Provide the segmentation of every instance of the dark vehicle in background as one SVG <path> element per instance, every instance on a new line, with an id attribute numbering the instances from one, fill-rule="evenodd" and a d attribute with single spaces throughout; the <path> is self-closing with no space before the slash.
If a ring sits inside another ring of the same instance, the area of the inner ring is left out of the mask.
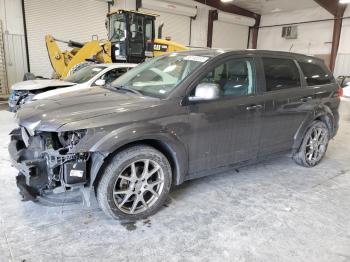
<path id="1" fill-rule="evenodd" d="M 162 206 L 172 186 L 180 184 L 187 180 L 259 161 L 273 155 L 279 155 L 289 152 L 297 163 L 306 167 L 313 167 L 321 161 L 325 154 L 329 140 L 335 136 L 338 128 L 339 86 L 323 62 L 317 58 L 297 54 L 266 51 L 244 51 L 199 50 L 169 54 L 154 58 L 131 70 L 113 82 L 111 87 L 98 87 L 85 92 L 72 93 L 63 99 L 51 97 L 50 101 L 42 100 L 25 105 L 17 114 L 19 128 L 12 131 L 9 149 L 14 165 L 21 171 L 17 177 L 17 184 L 25 200 L 44 201 L 56 199 L 63 193 L 81 191 L 87 203 L 91 196 L 95 196 L 104 212 L 112 217 L 133 220 L 150 216 Z"/>

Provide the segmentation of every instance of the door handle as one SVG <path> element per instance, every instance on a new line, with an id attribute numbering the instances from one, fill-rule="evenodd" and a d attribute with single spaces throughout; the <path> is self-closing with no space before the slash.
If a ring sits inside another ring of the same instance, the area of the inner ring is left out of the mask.
<path id="1" fill-rule="evenodd" d="M 246 109 L 247 111 L 260 110 L 263 108 L 263 105 L 250 105 L 252 106 L 247 106 Z"/>
<path id="2" fill-rule="evenodd" d="M 307 102 L 313 99 L 310 95 L 309 97 L 304 97 L 299 100 L 302 102 Z"/>

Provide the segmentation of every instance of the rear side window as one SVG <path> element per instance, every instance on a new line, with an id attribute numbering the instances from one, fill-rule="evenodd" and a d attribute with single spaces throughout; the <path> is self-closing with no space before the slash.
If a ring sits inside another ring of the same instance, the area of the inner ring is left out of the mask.
<path id="1" fill-rule="evenodd" d="M 266 91 L 274 91 L 292 88 L 300 87 L 300 76 L 299 71 L 294 61 L 290 59 L 276 58 L 262 58 L 263 62 L 265 74 L 266 84 Z"/>
<path id="2" fill-rule="evenodd" d="M 327 72 L 320 66 L 316 64 L 304 62 L 299 62 L 301 68 L 305 77 L 308 86 L 322 85 L 329 84 L 332 82 L 331 77 L 328 72 Z"/>

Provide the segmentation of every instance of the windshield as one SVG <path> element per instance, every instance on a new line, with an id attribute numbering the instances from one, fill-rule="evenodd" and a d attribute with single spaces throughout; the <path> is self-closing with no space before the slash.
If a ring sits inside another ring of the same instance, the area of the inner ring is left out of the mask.
<path id="1" fill-rule="evenodd" d="M 106 68 L 105 66 L 87 66 L 83 68 L 78 70 L 78 71 L 67 77 L 63 79 L 64 81 L 76 83 L 78 84 L 83 83 L 88 81 L 100 72 Z"/>
<path id="2" fill-rule="evenodd" d="M 195 69 L 200 65 L 207 61 L 209 57 L 201 56 L 193 56 L 174 53 L 166 56 L 162 56 L 151 59 L 128 72 L 113 82 L 112 83 L 112 87 L 122 87 L 135 90 L 145 95 L 163 98 L 179 85 L 179 83 L 183 80 Z"/>
<path id="3" fill-rule="evenodd" d="M 125 19 L 123 14 L 115 14 L 111 16 L 110 17 L 110 40 L 111 42 L 120 41 L 124 41 L 126 37 L 126 26 Z"/>

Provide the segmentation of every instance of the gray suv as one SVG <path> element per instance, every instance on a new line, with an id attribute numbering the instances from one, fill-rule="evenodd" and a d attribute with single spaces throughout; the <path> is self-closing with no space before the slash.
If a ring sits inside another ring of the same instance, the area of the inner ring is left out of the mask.
<path id="1" fill-rule="evenodd" d="M 91 197 L 95 197 L 105 213 L 112 217 L 133 220 L 150 216 L 162 206 L 171 188 L 188 180 L 259 161 L 270 156 L 290 152 L 297 164 L 307 167 L 313 167 L 321 161 L 325 154 L 329 140 L 335 136 L 338 128 L 338 110 L 340 99 L 340 92 L 338 84 L 323 62 L 317 58 L 297 54 L 266 51 L 251 51 L 196 50 L 169 54 L 152 59 L 136 67 L 115 81 L 111 85 L 73 93 L 65 97 L 54 97 L 26 105 L 16 114 L 19 128 L 12 131 L 9 150 L 14 166 L 18 169 L 17 184 L 24 199 L 49 204 L 61 203 L 63 196 L 74 195 L 81 192 L 85 203 L 90 204 Z"/>

